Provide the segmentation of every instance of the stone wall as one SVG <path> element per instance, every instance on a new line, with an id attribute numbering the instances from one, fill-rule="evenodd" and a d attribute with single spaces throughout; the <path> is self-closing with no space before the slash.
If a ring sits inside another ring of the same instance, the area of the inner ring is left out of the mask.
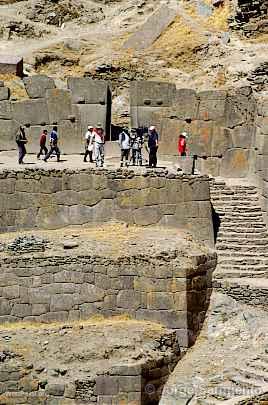
<path id="1" fill-rule="evenodd" d="M 82 137 L 84 134 L 88 125 L 96 125 L 100 122 L 106 130 L 109 137 L 111 118 L 111 102 L 110 91 L 107 83 L 103 81 L 96 81 L 86 78 L 69 78 L 67 85 L 69 89 L 57 89 L 53 79 L 43 75 L 36 75 L 24 79 L 24 83 L 29 99 L 18 101 L 10 100 L 10 93 L 8 88 L 0 86 L 0 150 L 10 150 L 16 148 L 15 137 L 17 131 L 20 125 L 27 125 L 26 131 L 28 140 L 27 149 L 28 153 L 35 153 L 38 151 L 40 135 L 43 129 L 51 130 L 53 125 L 58 124 L 60 140 L 60 148 L 63 153 L 81 153 L 83 149 Z"/>
<path id="2" fill-rule="evenodd" d="M 17 340 L 11 351 L 7 350 L 1 351 L 0 376 L 0 404 L 10 405 L 19 404 L 46 405 L 50 404 L 65 405 L 90 404 L 101 405 L 112 404 L 145 405 L 159 402 L 163 387 L 180 357 L 180 351 L 177 341 L 175 332 L 163 329 L 160 333 L 150 328 L 142 326 L 138 335 L 129 322 L 125 325 L 121 323 L 118 325 L 117 336 L 114 336 L 116 327 L 109 330 L 107 352 L 112 351 L 118 353 L 118 343 L 120 338 L 124 340 L 125 353 L 105 360 L 101 358 L 102 350 L 98 347 L 99 351 L 96 359 L 87 358 L 92 352 L 85 349 L 83 362 L 80 358 L 75 369 L 73 362 L 61 362 L 58 369 L 59 359 L 54 355 L 54 369 L 50 366 L 47 350 L 45 359 L 36 352 L 36 348 L 33 343 L 31 348 L 32 355 L 25 355 L 24 344 L 12 334 L 12 341 Z M 59 341 L 57 337 L 59 331 L 64 337 L 66 355 L 69 355 L 68 349 L 73 349 L 69 342 L 73 337 L 76 342 L 75 330 L 76 324 L 70 324 L 59 327 L 48 326 L 47 330 L 42 328 L 46 335 L 53 333 L 54 341 L 54 351 L 61 352 Z M 135 346 L 140 346 L 141 356 L 136 360 L 132 359 L 133 354 L 128 337 L 121 332 L 128 328 L 139 343 Z M 85 334 L 85 326 L 79 332 L 80 339 L 89 342 L 89 332 L 97 339 L 103 334 L 107 333 L 106 329 L 100 327 L 98 331 L 90 330 Z M 43 336 L 39 334 L 39 351 L 44 344 Z M 15 347 L 19 347 L 23 355 L 19 354 Z M 145 333 L 153 337 L 144 339 Z M 37 338 L 33 331 L 31 339 Z M 22 329 L 17 329 L 17 334 L 21 333 Z M 29 332 L 24 338 L 29 339 Z"/>
<path id="3" fill-rule="evenodd" d="M 260 190 L 262 205 L 267 225 L 268 223 L 268 160 L 268 99 L 266 93 L 261 93 L 258 98 L 258 113 L 256 123 L 256 132 L 254 154 L 254 163 L 253 178 L 255 182 L 258 186 Z"/>
<path id="4" fill-rule="evenodd" d="M 231 29 L 240 31 L 247 37 L 261 33 L 268 33 L 268 0 L 237 0 L 235 3 L 236 6 L 234 11 L 234 15 L 230 18 L 230 22 L 229 24 Z"/>
<path id="5" fill-rule="evenodd" d="M 133 126 L 147 126 L 155 123 L 161 135 L 159 153 L 169 159 L 173 157 L 176 161 L 177 155 L 177 145 L 179 133 L 185 130 L 189 133 L 188 145 L 190 153 L 199 157 L 197 168 L 203 173 L 225 177 L 245 177 L 249 175 L 255 136 L 256 101 L 250 87 L 243 87 L 229 92 L 215 90 L 198 92 L 188 89 L 176 89 L 174 85 L 165 83 L 135 82 L 131 88 L 131 117 Z"/>
<path id="6" fill-rule="evenodd" d="M 230 296 L 236 300 L 242 302 L 246 304 L 260 307 L 267 310 L 268 306 L 267 297 L 268 292 L 268 288 L 264 285 L 262 279 L 258 284 L 258 279 L 256 280 L 256 284 L 252 283 L 247 284 L 243 282 L 241 284 L 241 280 L 237 281 L 230 280 L 221 282 L 223 281 L 218 280 L 213 282 L 213 286 L 219 291 Z"/>
<path id="7" fill-rule="evenodd" d="M 96 254 L 86 255 L 34 255 L 2 256 L 1 261 L 0 289 L 1 293 L 0 304 L 0 323 L 20 321 L 40 322 L 67 321 L 86 319 L 93 315 L 98 314 L 109 316 L 128 313 L 134 319 L 156 321 L 176 331 L 178 336 L 180 345 L 187 346 L 193 343 L 199 331 L 205 316 L 211 290 L 211 275 L 216 265 L 216 253 L 194 255 L 191 251 L 186 258 L 175 250 L 150 254 L 146 253 L 128 256 L 113 257 L 108 255 L 100 256 Z"/>
<path id="8" fill-rule="evenodd" d="M 163 171 L 155 173 L 146 171 L 143 175 L 137 175 L 130 171 L 110 171 L 85 169 L 79 171 L 65 170 L 61 171 L 31 170 L 5 172 L 0 172 L 0 232 L 39 228 L 44 229 L 55 229 L 70 225 L 81 225 L 106 222 L 112 219 L 127 223 L 147 226 L 156 224 L 181 228 L 190 231 L 198 239 L 210 245 L 214 243 L 211 209 L 208 178 L 204 176 L 193 176 L 169 174 Z"/>

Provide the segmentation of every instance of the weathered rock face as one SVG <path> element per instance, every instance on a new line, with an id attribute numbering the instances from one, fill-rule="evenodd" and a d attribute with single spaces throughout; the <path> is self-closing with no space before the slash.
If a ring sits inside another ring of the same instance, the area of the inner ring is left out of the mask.
<path id="1" fill-rule="evenodd" d="M 0 287 L 1 291 L 0 308 L 0 323 L 21 321 L 40 322 L 83 320 L 97 314 L 107 316 L 126 314 L 138 320 L 156 321 L 176 331 L 180 345 L 186 347 L 193 344 L 204 319 L 211 291 L 211 275 L 216 265 L 216 254 L 208 250 L 204 245 L 188 241 L 175 230 L 159 227 L 146 229 L 133 227 L 128 228 L 118 225 L 114 228 L 108 225 L 102 228 L 89 228 L 88 232 L 77 233 L 78 243 L 70 250 L 66 251 L 66 242 L 61 245 L 57 239 L 44 252 L 35 254 L 16 251 L 16 255 L 8 250 L 0 251 L 1 265 Z"/>
<path id="2" fill-rule="evenodd" d="M 237 0 L 237 7 L 235 11 L 235 15 L 230 20 L 230 28 L 236 30 L 240 30 L 245 36 L 249 36 L 261 33 L 268 33 L 268 0 L 254 0 L 256 1 L 248 0 Z"/>
<path id="3" fill-rule="evenodd" d="M 143 175 L 136 175 L 132 172 L 94 170 L 87 169 L 79 171 L 60 171 L 32 170 L 21 172 L 1 172 L 0 177 L 0 231 L 11 231 L 37 228 L 46 229 L 55 229 L 71 225 L 81 225 L 106 222 L 112 219 L 127 223 L 146 226 L 156 224 L 167 226 L 176 227 L 190 231 L 197 238 L 210 245 L 214 243 L 211 208 L 210 203 L 208 178 L 204 176 L 170 175 L 163 172 L 156 173 L 148 172 Z"/>

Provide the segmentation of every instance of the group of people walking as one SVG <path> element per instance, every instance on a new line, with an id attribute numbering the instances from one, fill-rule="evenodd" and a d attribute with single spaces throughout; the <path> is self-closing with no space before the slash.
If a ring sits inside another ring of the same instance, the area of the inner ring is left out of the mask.
<path id="1" fill-rule="evenodd" d="M 149 156 L 148 163 L 149 167 L 157 167 L 157 155 L 159 144 L 159 135 L 154 125 L 148 128 L 139 128 L 130 130 L 126 127 L 120 132 L 118 141 L 121 151 L 120 166 L 141 165 L 146 162 L 148 160 L 143 158 L 143 146 Z M 84 137 L 85 145 L 85 149 L 83 161 L 92 163 L 95 161 L 96 167 L 103 167 L 104 163 L 104 156 L 105 134 L 100 122 L 96 127 L 89 125 Z M 40 159 L 41 155 L 44 155 L 43 161 L 46 162 L 52 155 L 57 157 L 57 161 L 60 162 L 60 150 L 57 143 L 59 139 L 57 126 L 54 126 L 49 136 L 49 150 L 47 147 L 48 130 L 44 129 L 41 134 L 39 143 L 40 149 L 36 157 Z M 26 154 L 26 149 L 27 139 L 24 127 L 21 126 L 16 136 L 16 141 L 18 148 L 18 160 L 19 164 L 24 164 L 23 160 Z M 179 135 L 178 144 L 178 154 L 181 156 L 186 156 L 187 149 L 186 145 L 187 133 L 183 132 Z"/>
<path id="2" fill-rule="evenodd" d="M 40 140 L 39 143 L 40 149 L 37 155 L 37 158 L 40 159 L 40 156 L 44 154 L 44 158 L 43 161 L 46 162 L 50 158 L 52 154 L 56 155 L 58 163 L 60 160 L 60 151 L 58 145 L 58 131 L 57 126 L 53 126 L 53 128 L 50 134 L 49 145 L 50 146 L 49 151 L 46 145 L 48 132 L 45 128 L 40 136 Z M 18 148 L 18 164 L 24 164 L 23 160 L 26 154 L 26 145 L 28 141 L 26 135 L 24 126 L 20 126 L 19 130 L 16 136 L 16 141 Z"/>

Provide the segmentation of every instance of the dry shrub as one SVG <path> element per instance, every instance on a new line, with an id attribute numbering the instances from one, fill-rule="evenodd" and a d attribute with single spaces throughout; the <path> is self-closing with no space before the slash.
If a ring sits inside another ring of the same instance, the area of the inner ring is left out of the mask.
<path id="1" fill-rule="evenodd" d="M 18 100 L 28 99 L 28 95 L 27 94 L 22 80 L 17 76 L 13 74 L 0 74 L 0 80 L 4 82 L 5 86 L 10 88 L 11 94 L 11 96 L 15 97 Z"/>

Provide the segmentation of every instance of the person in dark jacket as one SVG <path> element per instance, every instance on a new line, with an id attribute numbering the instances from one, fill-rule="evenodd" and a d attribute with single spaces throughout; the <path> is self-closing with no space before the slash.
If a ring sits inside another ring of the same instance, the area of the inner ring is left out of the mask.
<path id="1" fill-rule="evenodd" d="M 43 151 L 45 156 L 46 156 L 48 152 L 48 150 L 46 146 L 47 132 L 46 128 L 41 134 L 40 139 L 40 150 L 38 154 L 37 155 L 37 159 L 40 159 L 40 157 L 43 153 Z"/>
<path id="2" fill-rule="evenodd" d="M 58 139 L 57 126 L 54 126 L 52 131 L 50 135 L 50 149 L 48 153 L 46 155 L 44 159 L 44 162 L 47 162 L 48 158 L 52 155 L 53 151 L 56 154 L 58 163 L 60 160 L 60 151 L 58 147 Z"/>
<path id="3" fill-rule="evenodd" d="M 18 148 L 19 155 L 18 158 L 18 162 L 19 164 L 23 164 L 24 163 L 23 160 L 27 152 L 26 153 L 26 148 L 25 146 L 27 142 L 27 140 L 24 127 L 22 126 L 20 126 L 19 130 L 16 136 L 16 141 Z"/>
<path id="4" fill-rule="evenodd" d="M 154 126 L 150 126 L 149 130 L 148 131 L 148 139 L 149 159 L 149 166 L 152 167 L 156 167 L 157 165 L 157 154 L 159 139 L 158 132 L 157 134 L 156 129 Z"/>

